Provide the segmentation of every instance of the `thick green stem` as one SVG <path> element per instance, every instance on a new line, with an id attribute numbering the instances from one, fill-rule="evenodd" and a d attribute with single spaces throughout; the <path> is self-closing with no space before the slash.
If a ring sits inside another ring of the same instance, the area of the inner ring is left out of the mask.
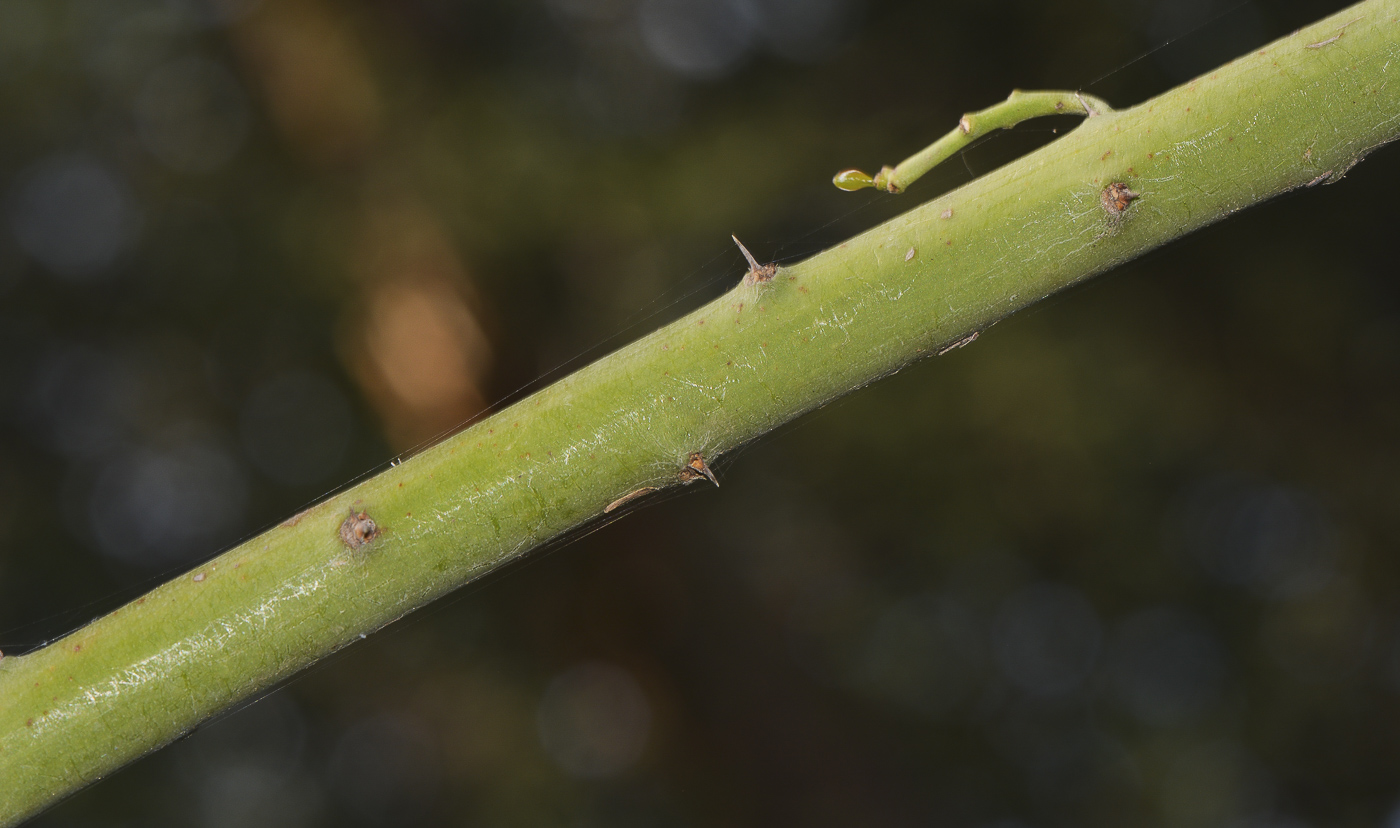
<path id="1" fill-rule="evenodd" d="M 1369 151 L 1400 134 L 1400 83 L 1390 84 L 1392 63 L 1400 74 L 1400 0 L 1369 0 L 1132 109 L 1102 113 L 1047 147 L 805 262 L 777 269 L 756 268 L 729 294 L 382 474 L 330 499 L 38 652 L 0 660 L 0 824 L 9 825 L 185 732 L 204 719 L 557 535 L 645 497 L 649 490 L 703 481 L 716 456 L 926 355 L 942 352 L 1021 307 L 1211 222 L 1287 190 L 1336 180 Z"/>

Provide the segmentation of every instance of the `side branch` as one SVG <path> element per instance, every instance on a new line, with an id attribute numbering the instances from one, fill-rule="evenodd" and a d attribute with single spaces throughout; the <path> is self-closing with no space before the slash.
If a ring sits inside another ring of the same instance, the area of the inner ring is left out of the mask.
<path id="1" fill-rule="evenodd" d="M 899 193 L 936 166 L 969 145 L 976 139 L 994 130 L 1011 128 L 1024 121 L 1050 115 L 1079 114 L 1090 118 L 1113 111 L 1107 103 L 1095 97 L 1068 91 L 1045 91 L 1027 92 L 1015 89 L 1006 100 L 978 112 L 965 114 L 956 128 L 923 150 L 893 167 L 886 166 L 874 177 L 855 169 L 840 172 L 832 180 L 841 190 L 852 191 L 873 187 L 890 193 Z"/>

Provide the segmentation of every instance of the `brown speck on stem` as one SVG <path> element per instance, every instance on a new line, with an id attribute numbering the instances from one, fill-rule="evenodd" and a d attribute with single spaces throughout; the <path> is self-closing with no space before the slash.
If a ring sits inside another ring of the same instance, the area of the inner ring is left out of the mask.
<path id="1" fill-rule="evenodd" d="M 748 249 L 739 241 L 735 235 L 730 235 L 739 248 L 749 265 L 749 269 L 743 280 L 744 285 L 771 281 L 777 272 L 777 266 L 773 264 L 760 265 Z"/>
<path id="2" fill-rule="evenodd" d="M 1114 182 L 1104 189 L 1101 194 L 1101 199 L 1104 209 L 1112 219 L 1118 219 L 1123 215 L 1133 201 L 1138 198 L 1139 194 L 1131 190 L 1126 183 Z"/>
<path id="3" fill-rule="evenodd" d="M 679 475 L 681 482 L 688 484 L 702 478 L 707 479 L 717 487 L 720 485 L 714 473 L 708 466 L 701 452 L 695 452 L 690 455 L 686 464 L 682 469 Z"/>
<path id="4" fill-rule="evenodd" d="M 358 549 L 376 538 L 380 532 L 374 520 L 366 512 L 362 511 L 348 516 L 341 526 L 339 534 L 343 542 L 351 549 Z"/>
<path id="5" fill-rule="evenodd" d="M 610 513 L 641 497 L 658 490 L 656 487 L 643 487 L 627 494 L 610 503 L 604 509 L 605 514 Z"/>
<path id="6" fill-rule="evenodd" d="M 936 356 L 942 356 L 952 351 L 966 346 L 977 340 L 980 335 L 981 331 L 975 331 L 970 334 L 940 349 L 936 352 Z"/>

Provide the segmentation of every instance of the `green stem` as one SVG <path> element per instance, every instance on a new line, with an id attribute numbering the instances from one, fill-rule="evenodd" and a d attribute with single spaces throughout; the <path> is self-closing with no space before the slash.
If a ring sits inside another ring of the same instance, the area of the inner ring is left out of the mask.
<path id="1" fill-rule="evenodd" d="M 1048 91 L 1028 92 L 1014 90 L 1006 100 L 978 112 L 963 115 L 956 128 L 923 150 L 893 167 L 886 166 L 874 178 L 858 170 L 848 170 L 838 173 L 832 181 L 840 189 L 851 191 L 872 187 L 892 193 L 899 193 L 940 163 L 969 145 L 976 139 L 994 130 L 1010 128 L 1027 120 L 1051 115 L 1076 114 L 1092 117 L 1113 112 L 1107 103 L 1095 97 L 1068 91 Z"/>
<path id="2" fill-rule="evenodd" d="M 644 499 L 652 490 L 706 481 L 716 456 L 922 357 L 943 352 L 1026 305 L 1231 213 L 1291 189 L 1336 180 L 1365 154 L 1400 134 L 1400 83 L 1390 83 L 1392 62 L 1400 74 L 1400 0 L 1368 0 L 1139 106 L 1089 118 L 1071 134 L 994 172 L 791 268 L 754 267 L 734 290 L 704 307 L 407 461 L 285 522 L 40 651 L 0 662 L 0 824 L 10 825 L 178 736 L 220 711 L 553 537 Z"/>

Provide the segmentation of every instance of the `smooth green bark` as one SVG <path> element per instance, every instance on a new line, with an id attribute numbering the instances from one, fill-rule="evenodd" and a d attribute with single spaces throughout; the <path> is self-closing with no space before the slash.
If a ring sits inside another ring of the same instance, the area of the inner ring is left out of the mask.
<path id="1" fill-rule="evenodd" d="M 599 517 L 609 505 L 641 489 L 704 481 L 687 467 L 696 452 L 709 460 L 815 407 L 978 332 L 1019 308 L 1231 213 L 1290 189 L 1336 180 L 1367 152 L 1400 133 L 1400 0 L 1369 0 L 1134 108 L 1098 115 L 1049 146 L 807 261 L 777 270 L 770 280 L 746 278 L 729 294 L 413 458 L 315 507 L 38 652 L 0 660 L 0 824 L 10 825 L 185 732 L 206 718 L 547 540 Z M 374 521 L 379 533 L 359 546 L 353 531 L 360 512 Z M 1114 198 L 1124 184 L 1137 198 Z"/>

